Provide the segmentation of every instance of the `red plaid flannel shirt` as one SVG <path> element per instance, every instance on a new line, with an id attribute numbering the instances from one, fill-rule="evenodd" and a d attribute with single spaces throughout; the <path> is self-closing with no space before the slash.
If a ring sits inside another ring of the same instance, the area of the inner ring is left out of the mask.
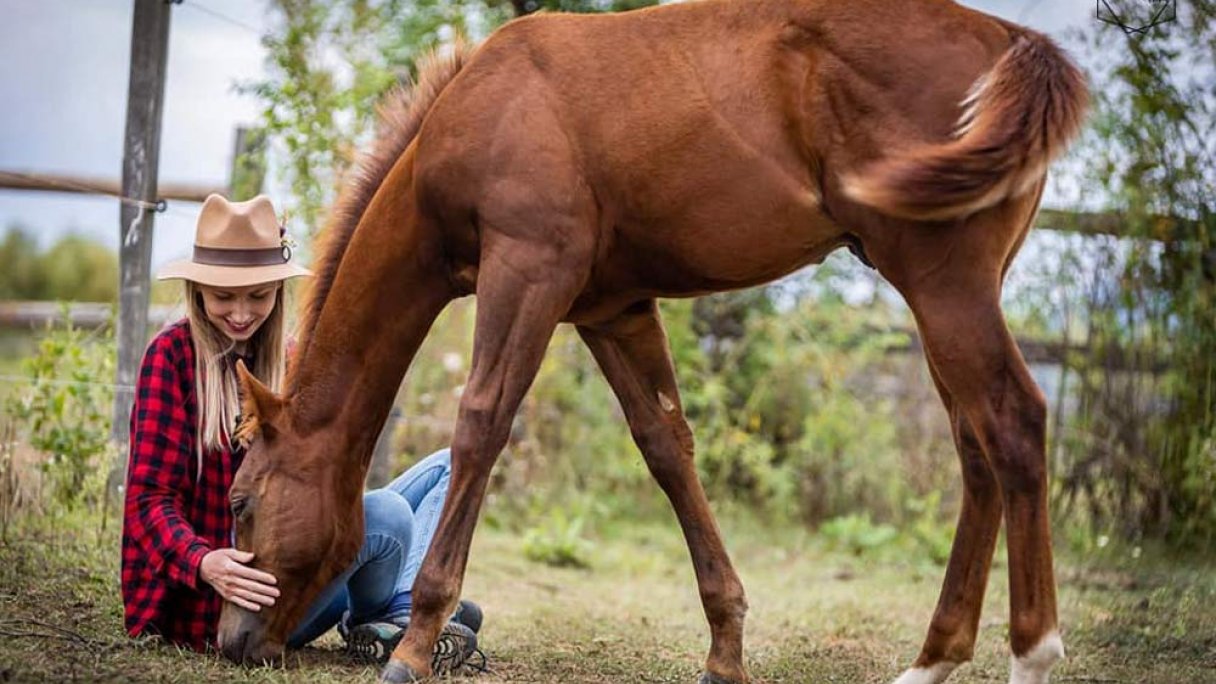
<path id="1" fill-rule="evenodd" d="M 122 545 L 122 585 L 126 629 L 130 635 L 159 634 L 168 641 L 201 650 L 215 641 L 222 599 L 199 575 L 199 566 L 205 554 L 215 548 L 228 547 L 233 523 L 227 495 L 243 454 L 224 449 L 206 452 L 200 477 L 196 458 L 197 406 L 194 377 L 194 350 L 187 320 L 182 320 L 162 330 L 149 344 L 141 365 L 132 417 Z"/>

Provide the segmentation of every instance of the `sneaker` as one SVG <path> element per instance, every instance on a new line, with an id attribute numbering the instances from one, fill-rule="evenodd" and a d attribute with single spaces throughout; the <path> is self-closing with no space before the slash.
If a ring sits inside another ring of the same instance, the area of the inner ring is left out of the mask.
<path id="1" fill-rule="evenodd" d="M 483 612 L 479 605 L 470 600 L 461 599 L 453 615 L 451 616 L 450 621 L 459 623 L 464 625 L 475 633 L 479 633 L 483 620 Z"/>
<path id="2" fill-rule="evenodd" d="M 347 652 L 357 660 L 382 664 L 388 661 L 391 654 L 405 633 L 408 620 L 401 624 L 386 622 L 371 622 L 353 626 L 344 634 L 347 644 Z M 477 649 L 477 639 L 475 634 L 468 626 L 455 622 L 448 622 L 442 630 L 433 652 L 431 665 L 434 675 L 445 675 L 459 669 Z"/>
<path id="3" fill-rule="evenodd" d="M 448 622 L 443 629 L 437 642 L 432 655 L 432 669 L 434 674 L 441 676 L 457 671 L 465 664 L 474 653 L 478 652 L 476 634 L 469 627 L 457 622 Z"/>

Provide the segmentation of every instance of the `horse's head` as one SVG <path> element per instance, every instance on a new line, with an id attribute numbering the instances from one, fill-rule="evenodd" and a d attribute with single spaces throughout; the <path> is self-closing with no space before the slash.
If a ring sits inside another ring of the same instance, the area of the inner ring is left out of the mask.
<path id="1" fill-rule="evenodd" d="M 250 445 L 230 491 L 229 500 L 235 519 L 236 549 L 254 552 L 252 566 L 275 575 L 280 593 L 275 605 L 252 612 L 225 601 L 219 625 L 218 643 L 223 654 L 233 662 L 255 664 L 279 658 L 291 633 L 322 589 L 353 561 L 360 545 L 362 520 L 358 486 L 354 487 L 353 499 L 339 460 L 332 457 L 332 448 L 320 434 L 301 434 L 292 421 L 289 402 L 273 393 L 237 363 L 243 397 L 243 421 L 237 437 Z"/>

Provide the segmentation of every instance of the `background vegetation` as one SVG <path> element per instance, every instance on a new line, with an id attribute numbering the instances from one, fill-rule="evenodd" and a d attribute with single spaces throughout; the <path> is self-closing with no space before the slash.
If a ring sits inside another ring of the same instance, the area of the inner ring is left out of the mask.
<path id="1" fill-rule="evenodd" d="M 118 260 L 116 253 L 97 242 L 78 235 L 67 235 L 45 250 L 39 248 L 38 242 L 30 230 L 20 225 L 10 225 L 0 240 L 0 300 L 117 302 Z"/>
<path id="2" fill-rule="evenodd" d="M 1062 341 L 1071 350 L 1060 363 L 1032 367 L 1052 403 L 1049 467 L 1066 618 L 1074 618 L 1084 658 L 1130 652 L 1124 669 L 1080 669 L 1100 681 L 1204 681 L 1216 656 L 1210 612 L 1213 543 L 1216 539 L 1216 181 L 1216 31 L 1211 0 L 1180 3 L 1178 22 L 1134 38 L 1101 23 L 1071 41 L 1091 76 L 1096 103 L 1086 135 L 1057 174 L 1058 196 L 1075 197 L 1074 209 L 1112 218 L 1119 236 L 1083 234 L 1080 224 L 1034 234 L 1011 275 L 1005 303 L 1015 330 L 1022 337 Z M 687 410 L 698 444 L 698 469 L 734 545 L 744 550 L 745 580 L 786 601 L 793 586 L 826 578 L 794 569 L 800 562 L 825 564 L 831 582 L 852 582 L 857 558 L 884 567 L 873 583 L 841 589 L 842 594 L 912 592 L 926 612 L 949 548 L 960 489 L 951 439 L 901 301 L 851 256 L 837 253 L 818 268 L 764 288 L 662 304 Z M 615 399 L 573 330 L 560 329 L 494 474 L 484 516 L 486 564 L 470 563 L 472 587 L 492 588 L 547 564 L 519 595 L 562 595 L 537 585 L 570 584 L 569 607 L 593 612 L 597 597 L 646 573 L 674 574 L 691 589 L 671 514 L 633 446 Z M 645 2 L 447 0 L 278 0 L 278 26 L 265 40 L 272 68 L 267 80 L 241 85 L 263 101 L 266 133 L 300 233 L 314 234 L 358 150 L 374 132 L 374 102 L 386 89 L 411 77 L 417 57 L 463 33 L 476 41 L 515 15 L 543 8 L 585 11 L 628 8 Z M 36 344 L 0 340 L 0 372 L 29 379 L 6 398 L 0 424 L 0 506 L 9 556 L 66 528 L 97 543 L 84 549 L 69 544 L 46 562 L 68 568 L 81 557 L 113 559 L 113 526 L 98 473 L 105 458 L 107 388 L 94 381 L 112 377 L 112 331 L 38 330 Z M 475 301 L 462 299 L 441 315 L 404 382 L 369 484 L 384 481 L 449 440 L 469 361 Z M 12 228 L 0 244 L 0 299 L 114 300 L 114 256 L 76 237 L 40 253 L 27 232 Z M 850 625 L 879 623 L 891 613 L 856 605 L 820 637 L 863 664 L 821 674 L 850 680 L 882 678 L 915 644 L 890 644 L 891 633 L 855 633 Z M 542 610 L 504 604 L 495 606 L 513 627 L 496 640 L 521 663 L 569 624 Z M 584 669 L 547 661 L 537 672 L 568 671 L 571 681 L 600 681 L 613 659 L 583 652 Z M 769 677 L 811 670 L 765 654 Z M 605 653 L 654 646 L 624 638 L 601 645 Z M 799 628 L 805 618 L 773 605 L 768 616 Z M 897 638 L 917 637 L 927 614 L 918 614 Z M 690 676 L 664 660 L 637 667 Z M 98 603 L 99 626 L 116 611 L 109 597 Z M 996 650 L 980 657 L 1003 669 Z M 647 594 L 636 606 L 672 598 Z"/>

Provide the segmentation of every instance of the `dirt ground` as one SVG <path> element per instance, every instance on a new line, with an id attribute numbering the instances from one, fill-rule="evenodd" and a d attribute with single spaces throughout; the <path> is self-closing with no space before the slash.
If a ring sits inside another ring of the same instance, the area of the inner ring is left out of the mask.
<path id="1" fill-rule="evenodd" d="M 463 679 L 471 684 L 609 682 L 694 683 L 709 640 L 684 546 L 673 524 L 633 526 L 596 541 L 589 570 L 551 568 L 525 560 L 518 535 L 484 527 L 477 534 L 464 594 L 482 603 L 487 619 L 480 638 L 492 671 Z M 117 537 L 112 523 L 104 535 L 80 525 L 45 521 L 9 530 L 9 541 L 0 544 L 0 682 L 52 681 L 197 682 L 375 682 L 377 669 L 348 664 L 332 631 L 315 646 L 293 654 L 278 668 L 242 669 L 215 657 L 123 637 L 117 570 Z M 826 550 L 812 535 L 731 528 L 724 529 L 750 598 L 746 647 L 749 670 L 757 683 L 888 682 L 915 656 L 936 599 L 942 569 L 926 561 L 885 560 L 881 564 Z M 1063 632 L 1069 657 L 1054 670 L 1053 682 L 1199 684 L 1216 682 L 1216 564 L 1107 550 L 1091 557 L 1064 556 L 1058 563 Z M 1004 567 L 999 558 L 990 587 L 975 661 L 955 673 L 956 682 L 1007 682 L 1007 597 Z"/>

